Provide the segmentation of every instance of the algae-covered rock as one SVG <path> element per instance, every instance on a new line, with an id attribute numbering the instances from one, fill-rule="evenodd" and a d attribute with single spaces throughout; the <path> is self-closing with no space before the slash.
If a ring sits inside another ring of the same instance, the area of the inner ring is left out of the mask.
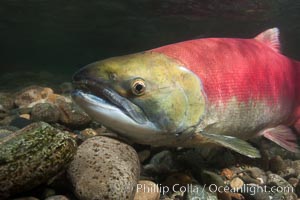
<path id="1" fill-rule="evenodd" d="M 51 122 L 56 122 L 58 121 L 60 116 L 60 112 L 56 106 L 50 103 L 39 103 L 34 106 L 33 107 L 31 113 L 32 120 L 38 121 Z"/>
<path id="2" fill-rule="evenodd" d="M 69 133 L 57 129 L 44 122 L 37 122 L 39 123 L 34 123 L 24 128 L 6 136 L 7 137 L 0 138 L 0 199 L 7 197 L 16 193 L 31 189 L 40 184 L 45 182 L 50 178 L 57 174 L 60 171 L 71 161 L 76 150 L 76 143 Z"/>

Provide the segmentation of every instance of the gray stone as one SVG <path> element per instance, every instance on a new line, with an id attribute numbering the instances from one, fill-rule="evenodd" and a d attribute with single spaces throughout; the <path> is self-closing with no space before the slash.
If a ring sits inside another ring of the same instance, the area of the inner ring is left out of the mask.
<path id="1" fill-rule="evenodd" d="M 0 108 L 4 110 L 9 110 L 13 108 L 14 106 L 14 101 L 11 94 L 7 93 L 0 92 Z"/>
<path id="2" fill-rule="evenodd" d="M 12 200 L 40 200 L 38 198 L 34 197 L 22 197 L 20 198 L 16 198 Z"/>
<path id="3" fill-rule="evenodd" d="M 72 83 L 68 82 L 63 82 L 65 83 L 60 84 L 60 87 L 59 85 L 61 92 L 61 93 L 66 94 L 72 93 L 71 92 L 73 89 Z"/>
<path id="4" fill-rule="evenodd" d="M 161 174 L 159 173 L 164 173 L 177 172 L 180 167 L 175 158 L 175 156 L 171 151 L 165 150 L 154 155 L 151 159 L 149 163 L 150 164 L 145 165 L 144 168 L 146 174 L 151 174 L 156 173 Z"/>
<path id="5" fill-rule="evenodd" d="M 0 121 L 0 126 L 10 126 L 11 122 L 17 118 L 19 117 L 16 115 L 10 115 L 8 116 L 7 116 L 3 119 Z"/>
<path id="6" fill-rule="evenodd" d="M 139 159 L 141 163 L 142 163 L 149 158 L 151 154 L 150 150 L 145 150 L 138 152 Z"/>
<path id="7" fill-rule="evenodd" d="M 58 109 L 58 107 L 52 104 L 48 103 L 39 103 L 35 105 L 34 105 L 31 112 L 31 119 L 35 121 L 42 121 L 50 123 L 51 122 L 56 122 L 59 120 L 60 116 L 60 112 Z"/>
<path id="8" fill-rule="evenodd" d="M 13 131 L 8 130 L 4 129 L 0 129 L 0 141 L 1 139 L 2 138 L 7 137 L 9 135 L 13 133 Z"/>
<path id="9" fill-rule="evenodd" d="M 281 171 L 283 171 L 286 167 L 286 165 L 284 161 L 281 157 L 282 156 L 277 156 L 273 157 L 270 161 L 270 170 L 275 173 Z"/>
<path id="10" fill-rule="evenodd" d="M 267 176 L 268 180 L 267 178 L 267 185 L 271 186 L 275 186 L 279 187 L 292 188 L 290 189 L 294 188 L 283 178 L 276 174 L 270 173 Z"/>
<path id="11" fill-rule="evenodd" d="M 51 196 L 45 199 L 46 200 L 68 200 L 70 199 L 65 196 L 61 195 L 54 195 L 56 196 Z"/>
<path id="12" fill-rule="evenodd" d="M 246 184 L 243 189 L 243 194 L 246 199 L 263 200 L 271 200 L 270 195 L 268 191 L 263 191 L 261 186 L 259 186 L 255 184 Z"/>
<path id="13" fill-rule="evenodd" d="M 216 200 L 218 199 L 216 195 L 206 191 L 201 185 L 189 185 L 192 187 L 188 189 L 186 195 L 186 200 Z"/>
<path id="14" fill-rule="evenodd" d="M 84 111 L 74 104 L 63 101 L 65 100 L 58 99 L 55 103 L 58 107 L 60 111 L 60 117 L 59 121 L 69 127 L 75 128 L 82 127 L 86 127 L 90 122 L 91 124 L 91 119 Z"/>
<path id="15" fill-rule="evenodd" d="M 45 188 L 42 195 L 44 199 L 52 196 L 55 196 L 56 194 L 55 190 L 51 188 Z"/>
<path id="16" fill-rule="evenodd" d="M 274 199 L 280 199 L 291 200 L 295 200 L 297 199 L 297 195 L 293 192 L 295 192 L 295 188 L 288 182 L 283 178 L 276 174 L 274 174 L 270 173 L 269 175 L 268 173 L 268 178 L 267 185 L 271 187 L 273 187 L 273 193 L 274 191 L 273 198 Z"/>
<path id="17" fill-rule="evenodd" d="M 82 200 L 111 199 L 133 199 L 135 192 L 137 183 L 139 178 L 140 166 L 138 156 L 135 150 L 130 146 L 114 139 L 101 136 L 95 136 L 97 137 L 90 138 L 83 142 L 79 147 L 76 155 L 70 165 L 68 171 L 69 178 L 74 188 L 74 191 L 77 197 Z"/>

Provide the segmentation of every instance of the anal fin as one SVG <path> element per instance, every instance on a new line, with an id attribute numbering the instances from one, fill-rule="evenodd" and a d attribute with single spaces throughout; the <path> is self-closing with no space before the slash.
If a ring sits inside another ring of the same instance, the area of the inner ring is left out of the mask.
<path id="1" fill-rule="evenodd" d="M 236 138 L 236 137 L 213 134 L 200 133 L 202 134 L 201 135 L 209 140 L 209 141 L 225 147 L 237 152 L 248 157 L 253 158 L 260 158 L 261 156 L 259 151 L 247 142 L 243 140 Z"/>
<path id="2" fill-rule="evenodd" d="M 267 129 L 262 132 L 262 135 L 280 146 L 292 152 L 299 152 L 299 147 L 297 143 L 297 137 L 290 128 L 287 127 L 283 125 L 281 125 L 276 127 Z"/>

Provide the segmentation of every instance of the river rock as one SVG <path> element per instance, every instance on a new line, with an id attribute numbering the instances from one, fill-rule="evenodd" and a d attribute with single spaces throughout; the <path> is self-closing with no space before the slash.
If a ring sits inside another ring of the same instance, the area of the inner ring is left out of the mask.
<path id="1" fill-rule="evenodd" d="M 14 132 L 18 130 L 20 130 L 16 127 L 12 126 L 0 126 L 0 130 L 6 130 Z"/>
<path id="2" fill-rule="evenodd" d="M 38 86 L 31 86 L 23 89 L 15 94 L 15 99 L 14 103 L 17 104 L 15 105 L 21 108 L 24 107 L 31 107 L 37 103 L 41 103 L 46 101 L 47 100 L 49 96 L 53 94 L 53 90 L 50 88 L 46 88 Z"/>
<path id="3" fill-rule="evenodd" d="M 295 192 L 295 190 L 291 184 L 283 178 L 276 174 L 269 173 L 268 176 L 268 180 L 267 185 L 273 187 L 273 191 L 276 192 L 274 195 L 273 199 L 282 199 L 295 200 L 297 199 L 297 195 L 293 192 Z"/>
<path id="4" fill-rule="evenodd" d="M 212 193 L 206 191 L 205 188 L 199 185 L 191 185 L 191 187 L 188 191 L 187 189 L 186 198 L 186 200 L 216 200 L 218 199 L 216 195 Z"/>
<path id="5" fill-rule="evenodd" d="M 45 188 L 42 193 L 41 198 L 42 196 L 44 200 L 45 199 L 49 197 L 54 196 L 56 195 L 56 191 L 54 189 L 50 188 Z M 51 181 L 52 180 L 48 181 L 51 182 Z"/>
<path id="6" fill-rule="evenodd" d="M 245 184 L 242 191 L 240 192 L 243 192 L 243 197 L 244 195 L 245 199 L 262 200 L 270 200 L 270 194 L 268 190 L 266 191 L 262 190 L 262 187 L 255 184 Z"/>
<path id="7" fill-rule="evenodd" d="M 112 200 L 116 199 L 133 199 L 139 177 L 140 167 L 138 156 L 135 150 L 130 146 L 114 139 L 97 135 L 96 137 L 90 138 L 83 142 L 79 147 L 76 155 L 68 168 L 68 172 L 69 178 L 74 188 L 74 191 L 77 197 L 81 200 L 85 200 L 108 199 Z"/>
<path id="8" fill-rule="evenodd" d="M 137 185 L 137 189 L 136 193 L 134 197 L 134 200 L 159 200 L 160 198 L 160 190 L 158 186 L 158 185 L 151 181 L 144 180 L 140 180 Z"/>
<path id="9" fill-rule="evenodd" d="M 20 198 L 16 198 L 12 200 L 41 200 L 35 197 L 22 197 Z"/>
<path id="10" fill-rule="evenodd" d="M 12 126 L 19 128 L 20 128 L 20 129 L 25 127 L 35 122 L 33 121 L 32 120 L 21 117 L 18 116 L 18 117 L 13 118 L 12 121 L 10 121 L 9 125 Z"/>
<path id="11" fill-rule="evenodd" d="M 144 166 L 144 173 L 147 174 L 158 174 L 165 173 L 163 174 L 175 172 L 179 171 L 179 168 L 181 168 L 180 164 L 177 161 L 175 156 L 172 152 L 168 150 L 164 150 L 154 155 L 151 159 L 149 163 Z"/>
<path id="12" fill-rule="evenodd" d="M 193 183 L 193 177 L 191 175 L 184 173 L 182 173 L 178 172 L 170 175 L 162 182 L 163 185 L 173 189 L 175 190 L 179 190 L 181 186 L 182 187 L 185 187 Z"/>
<path id="13" fill-rule="evenodd" d="M 75 127 L 73 128 L 83 127 L 87 126 L 90 122 L 91 124 L 91 119 L 84 111 L 74 104 L 66 102 L 66 101 L 59 99 L 54 103 L 58 106 L 58 107 L 60 111 L 60 122 L 64 124 L 69 127 Z"/>
<path id="14" fill-rule="evenodd" d="M 54 195 L 56 196 L 52 196 L 45 199 L 46 200 L 68 200 L 70 199 L 63 195 Z"/>
<path id="15" fill-rule="evenodd" d="M 1 108 L 1 104 L 0 107 L 0 120 L 1 120 L 8 116 L 9 115 L 7 111 L 7 110 Z"/>
<path id="16" fill-rule="evenodd" d="M 273 157 L 270 161 L 270 170 L 275 173 L 280 172 L 278 171 L 283 171 L 286 167 L 286 165 L 284 161 L 281 157 L 282 156 L 277 156 Z"/>
<path id="17" fill-rule="evenodd" d="M 149 150 L 143 150 L 139 152 L 138 153 L 139 159 L 141 163 L 142 163 L 147 160 L 150 156 L 151 155 L 151 151 Z"/>
<path id="18" fill-rule="evenodd" d="M 0 199 L 9 196 L 13 194 L 31 189 L 46 181 L 65 168 L 67 164 L 71 161 L 76 150 L 76 143 L 69 133 L 57 129 L 44 122 L 37 122 L 39 123 L 34 123 L 5 137 L 0 138 Z"/>
<path id="19" fill-rule="evenodd" d="M 13 131 L 5 129 L 1 129 L 0 127 L 0 141 L 1 139 L 2 138 L 7 137 L 9 135 L 13 133 Z"/>
<path id="20" fill-rule="evenodd" d="M 90 128 L 87 128 L 81 131 L 80 132 L 79 136 L 82 141 L 83 139 L 83 141 L 89 138 L 97 136 L 98 134 L 94 129 Z"/>
<path id="21" fill-rule="evenodd" d="M 5 118 L 0 121 L 0 126 L 11 126 L 11 122 L 17 118 L 19 117 L 16 115 L 9 115 L 5 117 Z"/>
<path id="22" fill-rule="evenodd" d="M 291 188 L 291 190 L 293 190 L 292 187 L 293 188 L 285 179 L 276 174 L 270 173 L 268 175 L 267 185 L 271 186 L 275 186 L 283 188 Z"/>
<path id="23" fill-rule="evenodd" d="M 226 179 L 231 180 L 234 175 L 233 171 L 227 168 L 226 168 L 221 171 L 221 175 L 224 177 L 226 177 Z"/>
<path id="24" fill-rule="evenodd" d="M 61 93 L 65 94 L 68 94 L 72 92 L 73 88 L 72 83 L 70 82 L 65 82 L 61 84 L 60 83 L 59 89 L 60 87 Z"/>
<path id="25" fill-rule="evenodd" d="M 242 179 L 238 177 L 233 178 L 230 182 L 230 187 L 235 190 L 237 191 L 238 190 L 243 187 L 244 183 Z"/>
<path id="26" fill-rule="evenodd" d="M 30 120 L 31 116 L 30 114 L 23 114 L 19 115 L 20 118 L 24 118 L 25 119 Z"/>
<path id="27" fill-rule="evenodd" d="M 34 106 L 33 107 L 31 113 L 31 119 L 35 121 L 40 121 L 49 122 L 56 122 L 59 120 L 60 116 L 60 112 L 58 109 L 58 107 L 52 104 L 48 103 L 39 103 Z"/>
<path id="28" fill-rule="evenodd" d="M 0 92 L 0 107 L 6 110 L 9 110 L 13 108 L 14 106 L 14 101 L 11 95 L 12 94 Z"/>

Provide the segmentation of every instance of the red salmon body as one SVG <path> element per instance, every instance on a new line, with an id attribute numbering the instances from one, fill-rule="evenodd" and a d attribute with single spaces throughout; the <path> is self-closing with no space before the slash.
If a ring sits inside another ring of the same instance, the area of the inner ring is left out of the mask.
<path id="1" fill-rule="evenodd" d="M 300 106 L 299 89 L 300 62 L 287 58 L 279 52 L 279 31 L 276 27 L 266 31 L 251 39 L 227 38 L 209 38 L 186 41 L 138 53 L 110 58 L 92 63 L 79 70 L 73 77 L 73 82 L 75 89 L 72 93 L 72 98 L 80 106 L 95 120 L 133 142 L 156 146 L 166 146 L 194 148 L 203 147 L 208 154 L 211 148 L 220 146 L 228 148 L 248 157 L 257 158 L 261 156 L 258 150 L 245 141 L 257 136 L 263 136 L 269 139 L 290 151 L 298 152 L 297 137 L 294 131 L 300 132 Z"/>
<path id="2" fill-rule="evenodd" d="M 300 66 L 299 62 L 290 59 L 279 53 L 278 28 L 273 28 L 262 33 L 253 39 L 241 39 L 213 38 L 193 40 L 165 46 L 150 51 L 162 53 L 176 60 L 196 74 L 202 82 L 203 90 L 207 99 L 207 109 L 198 130 L 214 134 L 229 135 L 245 139 L 250 138 L 258 134 L 262 135 L 291 150 L 295 150 L 295 146 L 285 140 L 296 140 L 288 126 L 297 121 L 298 118 L 296 109 L 299 105 L 298 96 L 299 88 L 298 71 Z"/>

